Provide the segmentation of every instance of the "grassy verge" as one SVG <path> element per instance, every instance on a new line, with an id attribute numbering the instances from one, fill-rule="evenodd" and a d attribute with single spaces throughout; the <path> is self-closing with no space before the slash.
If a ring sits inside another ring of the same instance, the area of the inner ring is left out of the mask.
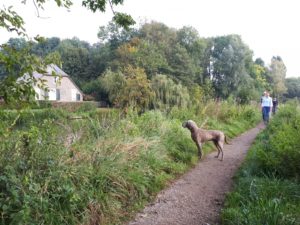
<path id="1" fill-rule="evenodd" d="M 259 119 L 259 112 L 252 106 L 244 107 L 224 102 L 216 107 L 216 103 L 212 102 L 203 107 L 188 109 L 173 109 L 166 114 L 159 111 L 150 111 L 138 116 L 133 112 L 122 118 L 116 110 L 108 111 L 98 110 L 70 113 L 60 110 L 36 110 L 24 111 L 20 115 L 15 111 L 1 111 L 0 116 L 2 121 L 0 143 L 0 224 L 119 224 L 127 220 L 148 202 L 171 181 L 188 170 L 197 163 L 197 151 L 188 131 L 180 126 L 185 119 L 192 119 L 201 124 L 206 121 L 205 128 L 223 129 L 231 138 L 256 124 Z M 85 119 L 69 120 L 70 116 L 81 115 Z"/>
<path id="2" fill-rule="evenodd" d="M 255 143 L 251 148 L 248 156 L 244 164 L 237 175 L 236 180 L 235 189 L 232 193 L 228 195 L 222 215 L 223 224 L 230 225 L 250 225 L 257 224 L 280 225 L 296 225 L 300 224 L 300 149 L 300 137 L 299 133 L 300 123 L 300 110 L 298 105 L 294 102 L 283 107 L 273 119 L 267 128 L 258 137 Z"/>

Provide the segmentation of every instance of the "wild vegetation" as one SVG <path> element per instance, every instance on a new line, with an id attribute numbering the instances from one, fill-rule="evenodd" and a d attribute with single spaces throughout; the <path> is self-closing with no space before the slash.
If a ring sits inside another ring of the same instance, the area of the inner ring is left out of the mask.
<path id="1" fill-rule="evenodd" d="M 223 222 L 227 225 L 265 224 L 274 225 L 293 225 L 300 224 L 300 165 L 299 161 L 300 153 L 300 138 L 299 134 L 300 120 L 300 112 L 299 103 L 293 101 L 281 108 L 277 115 L 271 121 L 266 130 L 259 135 L 255 143 L 250 150 L 246 161 L 238 173 L 236 180 L 235 191 L 228 195 L 223 214 Z"/>
<path id="2" fill-rule="evenodd" d="M 11 8 L 0 9 L 0 28 L 18 34 L 21 38 L 13 38 L 0 46 L 0 96 L 6 103 L 0 110 L 0 224 L 118 224 L 127 219 L 172 180 L 192 167 L 197 161 L 197 151 L 187 131 L 181 127 L 181 121 L 192 119 L 207 128 L 220 129 L 232 137 L 257 123 L 260 116 L 256 106 L 249 103 L 258 100 L 263 90 L 270 89 L 273 96 L 280 97 L 285 93 L 286 98 L 299 97 L 298 80 L 285 79 L 286 68 L 280 56 L 272 57 L 269 68 L 260 58 L 253 60 L 253 52 L 242 40 L 238 34 L 207 38 L 202 38 L 193 27 L 184 27 L 177 30 L 158 22 L 145 23 L 138 28 L 128 28 L 134 22 L 128 15 L 115 13 L 114 22 L 99 28 L 99 42 L 93 45 L 75 38 L 64 40 L 55 37 L 49 38 L 36 37 L 34 41 L 27 39 L 23 19 Z M 270 218 L 270 224 L 299 224 L 299 182 L 298 143 L 297 130 L 299 126 L 299 115 L 292 106 L 288 106 L 275 117 L 266 131 L 262 134 L 242 170 L 238 183 L 243 186 L 228 197 L 230 209 L 224 211 L 224 222 L 230 224 L 265 224 L 263 219 Z M 32 77 L 28 83 L 16 81 L 27 72 L 30 76 L 35 71 L 43 72 L 44 66 L 50 63 L 57 63 L 83 90 L 88 100 L 105 101 L 115 109 L 98 110 L 88 103 L 71 112 L 61 109 L 52 109 L 46 101 L 43 106 L 32 105 L 35 95 L 32 86 L 38 82 Z M 119 5 L 124 0 L 98 1 L 85 0 L 83 5 L 93 11 L 105 11 L 106 4 Z M 58 6 L 70 7 L 71 0 L 55 0 Z M 42 8 L 45 1 L 35 0 L 38 9 Z M 72 120 L 72 115 L 81 116 L 82 119 Z M 256 212 L 257 201 L 262 208 Z M 246 202 L 247 196 L 251 197 L 252 203 Z M 205 152 L 211 148 L 206 145 Z"/>
<path id="3" fill-rule="evenodd" d="M 259 118 L 256 108 L 252 106 L 240 106 L 230 102 L 225 102 L 216 109 L 216 102 L 209 102 L 201 107 L 185 109 L 174 108 L 167 113 L 159 111 L 148 111 L 140 115 L 134 112 L 128 112 L 126 117 L 121 116 L 119 110 L 83 110 L 71 113 L 58 109 L 47 109 L 25 110 L 19 116 L 18 111 L 0 111 L 1 122 L 0 161 L 0 215 L 0 224 L 120 224 L 153 198 L 170 181 L 191 168 L 197 161 L 197 150 L 190 137 L 189 132 L 181 127 L 182 120 L 192 119 L 208 128 L 212 127 L 224 130 L 228 136 L 232 137 L 252 126 L 256 123 Z M 68 120 L 69 115 L 81 115 L 86 119 Z M 205 151 L 211 148 L 207 145 Z"/>

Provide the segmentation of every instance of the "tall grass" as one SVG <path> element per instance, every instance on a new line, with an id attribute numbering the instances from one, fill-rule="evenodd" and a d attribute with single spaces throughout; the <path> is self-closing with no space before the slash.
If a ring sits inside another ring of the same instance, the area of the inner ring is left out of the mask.
<path id="1" fill-rule="evenodd" d="M 249 152 L 247 159 L 237 176 L 235 190 L 227 198 L 225 206 L 222 216 L 224 224 L 240 224 L 247 225 L 258 224 L 281 225 L 293 225 L 300 224 L 300 159 L 300 137 L 299 133 L 300 123 L 300 110 L 298 105 L 293 102 L 282 107 L 278 113 L 271 121 L 266 130 L 259 135 L 254 145 Z"/>
<path id="2" fill-rule="evenodd" d="M 300 197 L 300 184 L 289 180 L 284 180 L 276 178 L 272 178 L 265 176 L 267 177 L 262 177 L 240 178 L 236 184 L 236 190 L 228 196 L 226 201 L 225 208 L 222 215 L 223 219 L 223 224 L 242 225 L 258 224 L 279 225 L 294 225 L 299 224 L 300 202 L 299 195 Z"/>
<path id="3" fill-rule="evenodd" d="M 140 115 L 133 112 L 124 117 L 115 110 L 105 112 L 96 110 L 81 112 L 75 112 L 75 115 L 84 115 L 81 120 L 70 120 L 70 113 L 60 110 L 47 109 L 43 110 L 33 110 L 19 114 L 11 111 L 2 111 L 0 115 L 1 119 L 6 121 L 1 128 L 2 134 L 0 138 L 0 224 L 119 224 L 131 217 L 134 213 L 154 198 L 156 194 L 172 180 L 185 172 L 197 163 L 197 148 L 191 140 L 189 132 L 180 126 L 185 119 L 193 119 L 200 124 L 206 121 L 205 128 L 221 128 L 233 136 L 254 125 L 259 120 L 259 112 L 251 106 L 243 107 L 234 104 L 230 107 L 219 105 L 218 114 L 213 111 L 214 103 L 210 103 L 206 106 L 190 109 L 174 109 L 168 112 L 150 111 Z"/>

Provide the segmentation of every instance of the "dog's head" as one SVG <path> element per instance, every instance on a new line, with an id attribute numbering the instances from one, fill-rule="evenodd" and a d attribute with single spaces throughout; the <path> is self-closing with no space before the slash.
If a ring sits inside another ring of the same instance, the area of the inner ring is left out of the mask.
<path id="1" fill-rule="evenodd" d="M 190 120 L 183 122 L 182 125 L 183 128 L 187 128 L 190 129 L 194 127 L 197 127 L 196 123 L 192 120 Z"/>

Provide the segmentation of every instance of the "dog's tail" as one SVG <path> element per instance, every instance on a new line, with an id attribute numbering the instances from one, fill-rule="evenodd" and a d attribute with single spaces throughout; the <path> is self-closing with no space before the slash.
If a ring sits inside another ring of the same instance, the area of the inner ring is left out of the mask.
<path id="1" fill-rule="evenodd" d="M 225 143 L 231 145 L 231 143 L 229 143 L 227 138 L 225 134 Z"/>

